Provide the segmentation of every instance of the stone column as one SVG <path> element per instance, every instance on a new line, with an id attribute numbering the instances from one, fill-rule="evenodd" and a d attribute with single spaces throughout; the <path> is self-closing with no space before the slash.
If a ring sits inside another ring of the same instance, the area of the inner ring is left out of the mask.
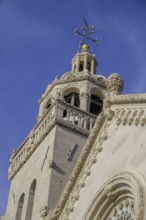
<path id="1" fill-rule="evenodd" d="M 84 60 L 84 70 L 88 69 L 87 68 L 87 55 Z"/>
<path id="2" fill-rule="evenodd" d="M 79 56 L 77 57 L 76 66 L 76 72 L 79 72 L 79 67 L 80 63 Z"/>
<path id="3" fill-rule="evenodd" d="M 64 107 L 58 104 L 55 109 L 56 116 L 60 118 L 63 118 L 63 113 L 65 109 Z"/>
<path id="4" fill-rule="evenodd" d="M 91 73 L 94 74 L 95 74 L 95 63 L 93 59 L 91 62 Z"/>
<path id="5" fill-rule="evenodd" d="M 83 110 L 88 112 L 90 107 L 89 105 L 90 103 L 90 97 L 89 93 L 85 92 L 82 92 L 80 95 L 80 108 L 83 109 Z"/>

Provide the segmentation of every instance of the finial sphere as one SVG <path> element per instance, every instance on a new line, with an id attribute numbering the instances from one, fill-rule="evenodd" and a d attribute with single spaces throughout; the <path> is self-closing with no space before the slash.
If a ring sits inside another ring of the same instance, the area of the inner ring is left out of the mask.
<path id="1" fill-rule="evenodd" d="M 89 51 L 89 47 L 88 44 L 84 44 L 82 47 L 82 52 L 88 52 Z"/>

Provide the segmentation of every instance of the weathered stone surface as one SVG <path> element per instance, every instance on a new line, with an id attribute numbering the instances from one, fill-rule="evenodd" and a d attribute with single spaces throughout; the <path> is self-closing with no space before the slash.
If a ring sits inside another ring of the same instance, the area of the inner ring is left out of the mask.
<path id="1" fill-rule="evenodd" d="M 10 159 L 9 176 L 11 183 L 6 216 L 0 218 L 2 220 L 79 220 L 116 220 L 120 219 L 139 220 L 146 220 L 145 202 L 146 194 L 146 137 L 145 133 L 146 129 L 146 95 L 119 95 L 123 88 L 123 81 L 118 74 L 111 74 L 107 80 L 104 76 L 95 75 L 97 62 L 95 56 L 86 51 L 81 52 L 83 53 L 78 53 L 72 61 L 72 71 L 65 74 L 60 79 L 56 77 L 53 83 L 48 86 L 40 101 L 40 105 L 37 124 L 32 130 L 18 149 L 14 151 Z M 90 109 L 97 107 L 97 113 L 99 106 L 103 104 L 97 117 Z"/>

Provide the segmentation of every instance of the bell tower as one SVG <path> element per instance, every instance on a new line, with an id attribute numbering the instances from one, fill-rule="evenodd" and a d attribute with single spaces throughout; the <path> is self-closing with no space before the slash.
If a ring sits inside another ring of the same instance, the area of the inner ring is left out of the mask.
<path id="1" fill-rule="evenodd" d="M 90 75 L 91 74 L 96 74 L 97 61 L 96 60 L 95 55 L 94 55 L 90 53 L 89 52 L 89 46 L 86 44 L 82 46 L 82 54 L 77 53 L 77 55 L 73 58 L 72 63 L 72 72 L 79 72 L 88 71 Z"/>
<path id="2" fill-rule="evenodd" d="M 96 71 L 97 63 L 95 55 L 89 52 L 89 46 L 86 44 L 82 46 L 82 51 L 77 53 L 72 60 L 72 70 L 62 75 L 61 78 L 56 77 L 54 81 L 46 89 L 40 100 L 39 112 L 38 115 L 37 123 L 20 146 L 13 153 L 10 159 L 10 164 L 8 177 L 11 183 L 6 216 L 6 220 L 39 220 L 43 218 L 55 208 L 58 201 L 76 163 L 82 149 L 93 127 L 98 114 L 102 111 L 103 101 L 107 93 L 106 86 L 106 80 L 104 76 L 96 75 Z"/>

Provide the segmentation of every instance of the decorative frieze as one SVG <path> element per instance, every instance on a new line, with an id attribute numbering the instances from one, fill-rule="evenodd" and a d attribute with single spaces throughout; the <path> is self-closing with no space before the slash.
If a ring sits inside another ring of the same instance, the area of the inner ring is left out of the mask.
<path id="1" fill-rule="evenodd" d="M 128 108 L 119 108 L 115 109 L 115 116 L 116 124 L 118 125 L 122 124 L 124 126 L 126 125 L 131 126 L 132 124 L 136 126 L 140 125 L 143 126 L 145 125 L 146 121 L 146 108 L 140 108 L 132 107 L 134 108 L 130 107 L 132 108 L 126 107 Z"/>

